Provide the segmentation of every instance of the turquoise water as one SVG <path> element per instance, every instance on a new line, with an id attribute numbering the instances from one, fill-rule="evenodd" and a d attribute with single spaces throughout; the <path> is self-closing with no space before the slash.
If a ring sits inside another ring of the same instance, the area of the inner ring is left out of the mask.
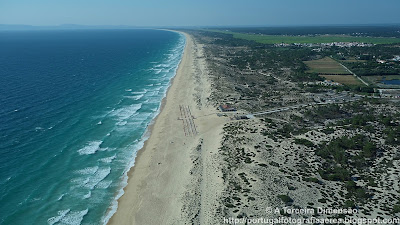
<path id="1" fill-rule="evenodd" d="M 0 32 L 0 203 L 0 224 L 104 224 L 116 210 L 116 199 L 120 196 L 127 179 L 126 173 L 133 164 L 136 153 L 142 146 L 146 136 L 145 132 L 148 125 L 158 113 L 161 101 L 165 94 L 182 56 L 185 41 L 184 36 L 173 32 L 154 30 L 107 30 L 63 31 L 16 31 Z"/>

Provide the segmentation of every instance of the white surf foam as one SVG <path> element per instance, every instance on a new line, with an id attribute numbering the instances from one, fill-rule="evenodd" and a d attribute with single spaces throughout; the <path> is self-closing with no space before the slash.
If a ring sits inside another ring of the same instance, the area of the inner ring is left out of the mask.
<path id="1" fill-rule="evenodd" d="M 100 146 L 103 142 L 101 141 L 92 141 L 90 142 L 84 147 L 78 150 L 78 153 L 81 155 L 86 155 L 93 154 L 97 151 L 99 150 Z"/>
<path id="2" fill-rule="evenodd" d="M 73 183 L 77 183 L 78 184 L 74 187 L 84 187 L 90 180 L 90 178 L 88 177 L 77 177 L 79 178 L 75 178 L 71 179 L 72 184 Z"/>
<path id="3" fill-rule="evenodd" d="M 111 170 L 111 168 L 109 167 L 105 168 L 101 168 L 96 171 L 96 173 L 92 174 L 94 175 L 90 177 L 89 180 L 84 186 L 90 189 L 94 189 L 94 188 L 97 184 L 103 180 L 110 174 Z"/>
<path id="4" fill-rule="evenodd" d="M 135 122 L 139 122 L 142 123 L 148 121 L 146 120 L 154 114 L 152 113 L 148 112 L 150 113 L 141 113 L 141 114 L 136 116 L 129 121 L 133 122 L 131 121 Z"/>
<path id="5" fill-rule="evenodd" d="M 109 188 L 109 187 L 112 183 L 112 181 L 110 180 L 104 180 L 100 182 L 96 185 L 96 188 L 101 189 L 105 189 Z"/>
<path id="6" fill-rule="evenodd" d="M 114 158 L 115 160 L 116 156 L 117 155 L 114 155 L 112 156 L 100 159 L 98 160 L 105 163 L 111 163 Z"/>
<path id="7" fill-rule="evenodd" d="M 147 91 L 147 89 L 144 89 L 144 91 L 141 91 L 131 92 L 131 94 L 145 94 Z"/>
<path id="8" fill-rule="evenodd" d="M 65 216 L 61 218 L 60 222 L 64 224 L 71 225 L 80 225 L 82 221 L 84 216 L 88 213 L 89 210 L 87 209 L 80 211 L 69 211 Z"/>
<path id="9" fill-rule="evenodd" d="M 112 115 L 118 117 L 120 121 L 122 121 L 128 119 L 132 116 L 141 108 L 142 104 L 140 102 L 139 104 L 135 104 L 131 105 L 118 109 L 113 112 L 112 111 Z"/>
<path id="10" fill-rule="evenodd" d="M 125 121 L 120 121 L 122 122 L 117 122 L 116 125 L 119 126 L 124 126 L 129 122 Z"/>
<path id="11" fill-rule="evenodd" d="M 99 151 L 109 151 L 109 148 L 107 147 L 103 148 L 99 148 L 98 152 Z"/>
<path id="12" fill-rule="evenodd" d="M 153 91 L 149 91 L 146 93 L 146 97 L 152 97 L 156 95 L 157 95 L 158 92 L 155 90 L 151 90 Z"/>
<path id="13" fill-rule="evenodd" d="M 82 174 L 82 175 L 86 175 L 90 174 L 91 175 L 95 173 L 100 168 L 97 166 L 93 166 L 95 167 L 87 167 L 83 169 L 75 171 L 75 173 Z"/>
<path id="14" fill-rule="evenodd" d="M 87 199 L 91 197 L 91 192 L 89 189 L 89 192 L 83 196 L 83 199 Z"/>
<path id="15" fill-rule="evenodd" d="M 137 100 L 141 99 L 144 95 L 145 94 L 140 94 L 136 96 L 124 96 L 124 98 L 129 98 L 130 99 Z"/>
<path id="16" fill-rule="evenodd" d="M 61 194 L 57 200 L 58 201 L 62 200 L 65 194 Z"/>
<path id="17" fill-rule="evenodd" d="M 47 220 L 48 224 L 52 225 L 58 222 L 63 218 L 64 218 L 67 213 L 70 212 L 70 209 L 65 209 L 67 210 L 62 210 L 58 211 L 58 216 L 52 217 Z"/>
<path id="18" fill-rule="evenodd" d="M 156 69 L 154 68 L 150 70 L 154 71 L 155 74 L 158 74 L 162 72 L 162 69 Z"/>

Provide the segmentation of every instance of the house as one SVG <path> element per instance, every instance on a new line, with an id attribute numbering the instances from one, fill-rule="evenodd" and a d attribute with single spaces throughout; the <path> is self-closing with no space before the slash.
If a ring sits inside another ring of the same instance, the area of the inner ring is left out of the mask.
<path id="1" fill-rule="evenodd" d="M 385 62 L 387 61 L 383 60 L 377 59 L 379 60 L 375 60 L 379 63 L 382 64 L 387 63 Z"/>
<path id="2" fill-rule="evenodd" d="M 220 105 L 219 108 L 222 112 L 224 112 L 237 111 L 237 109 L 227 104 L 223 105 Z"/>
<path id="3" fill-rule="evenodd" d="M 395 55 L 393 59 L 391 60 L 396 61 L 400 61 L 400 56 L 399 55 Z"/>

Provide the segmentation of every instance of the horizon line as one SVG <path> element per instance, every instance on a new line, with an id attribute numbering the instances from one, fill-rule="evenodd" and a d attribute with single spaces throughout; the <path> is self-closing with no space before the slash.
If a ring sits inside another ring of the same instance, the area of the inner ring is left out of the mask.
<path id="1" fill-rule="evenodd" d="M 185 28 L 210 28 L 208 27 L 217 28 L 268 28 L 268 27 L 272 28 L 287 27 L 287 28 L 294 27 L 332 27 L 339 26 L 350 27 L 361 26 L 365 27 L 372 26 L 370 27 L 376 26 L 380 27 L 385 26 L 399 26 L 400 28 L 400 23 L 380 23 L 358 24 L 299 24 L 295 25 L 291 24 L 283 25 L 163 25 L 153 25 L 149 26 L 137 25 L 96 25 L 74 24 L 70 24 L 48 25 L 40 25 L 18 24 L 0 24 L 0 30 L 9 28 L 10 29 L 42 29 L 40 28 L 49 29 L 55 29 L 59 28 L 66 29 L 77 29 L 98 28 L 102 29 L 113 28 L 123 28 L 127 29 L 132 28 Z"/>

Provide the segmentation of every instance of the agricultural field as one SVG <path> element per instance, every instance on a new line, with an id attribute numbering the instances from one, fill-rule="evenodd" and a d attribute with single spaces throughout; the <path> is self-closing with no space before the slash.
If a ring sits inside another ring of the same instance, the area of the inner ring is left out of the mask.
<path id="1" fill-rule="evenodd" d="M 356 42 L 378 44 L 387 44 L 400 43 L 400 38 L 382 37 L 360 37 L 344 35 L 325 35 L 303 36 L 277 35 L 271 35 L 253 34 L 233 32 L 226 30 L 206 29 L 205 31 L 215 32 L 234 35 L 232 36 L 235 38 L 249 40 L 264 44 L 271 44 L 284 43 L 288 44 L 299 43 L 305 44 L 306 43 L 321 43 L 344 42 Z"/>
<path id="2" fill-rule="evenodd" d="M 322 77 L 326 78 L 327 80 L 331 80 L 335 82 L 337 82 L 341 84 L 348 85 L 360 85 L 362 84 L 360 80 L 359 80 L 355 77 L 352 75 L 319 75 Z"/>
<path id="3" fill-rule="evenodd" d="M 315 73 L 327 75 L 341 75 L 350 74 L 347 70 L 342 67 L 338 62 L 328 57 L 323 58 L 318 60 L 306 61 L 303 62 L 310 68 L 307 72 L 311 73 Z"/>

